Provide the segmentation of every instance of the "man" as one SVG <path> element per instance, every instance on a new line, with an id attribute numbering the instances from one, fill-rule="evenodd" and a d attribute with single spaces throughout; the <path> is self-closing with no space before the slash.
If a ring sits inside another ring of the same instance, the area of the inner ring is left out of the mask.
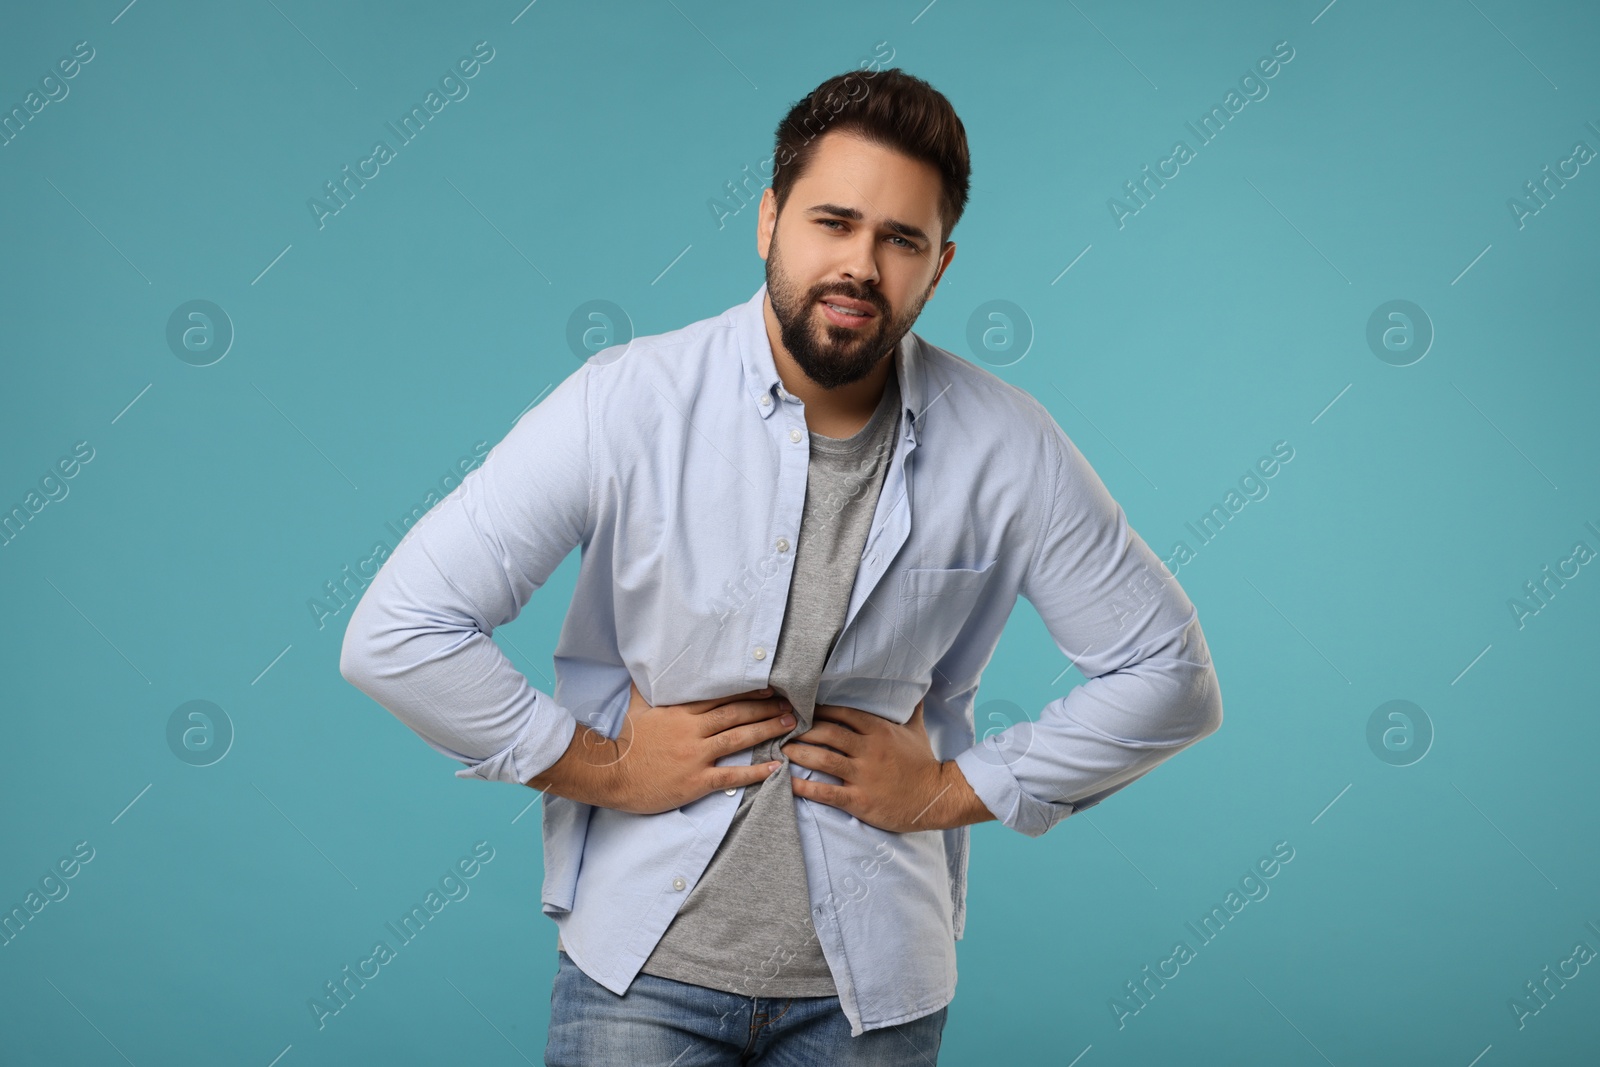
<path id="1" fill-rule="evenodd" d="M 544 910 L 560 928 L 548 1064 L 932 1064 L 956 981 L 954 941 L 963 936 L 969 824 L 993 818 L 1031 837 L 1116 792 L 1221 725 L 1220 692 L 1194 607 L 1042 405 L 1020 389 L 909 332 L 956 252 L 950 234 L 967 201 L 969 165 L 964 129 L 947 100 L 924 81 L 895 69 L 829 78 L 779 123 L 773 184 L 761 198 L 757 238 L 767 280 L 748 302 L 678 330 L 601 351 L 556 386 L 400 544 L 351 614 L 340 671 L 473 777 L 526 784 L 543 791 Z M 976 745 L 973 710 L 977 686 L 1018 596 L 1026 596 L 1086 683 Z M 554 695 L 533 688 L 491 641 L 577 545 L 582 565 L 556 650 Z"/>

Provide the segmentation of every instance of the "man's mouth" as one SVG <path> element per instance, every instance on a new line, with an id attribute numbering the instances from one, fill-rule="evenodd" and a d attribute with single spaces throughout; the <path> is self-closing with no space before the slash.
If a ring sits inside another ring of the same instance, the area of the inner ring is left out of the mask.
<path id="1" fill-rule="evenodd" d="M 875 311 L 870 304 L 852 299 L 834 297 L 836 298 L 825 298 L 819 301 L 824 307 L 827 315 L 831 320 L 841 325 L 854 326 L 864 323 L 874 317 Z"/>

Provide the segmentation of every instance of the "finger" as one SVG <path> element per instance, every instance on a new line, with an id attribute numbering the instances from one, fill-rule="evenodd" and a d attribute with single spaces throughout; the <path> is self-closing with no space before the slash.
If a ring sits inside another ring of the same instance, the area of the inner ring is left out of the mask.
<path id="1" fill-rule="evenodd" d="M 700 714 L 722 705 L 734 702 L 763 699 L 772 696 L 772 687 L 764 688 L 731 695 L 684 703 L 682 706 L 693 713 Z"/>
<path id="2" fill-rule="evenodd" d="M 791 776 L 792 793 L 797 797 L 826 804 L 844 810 L 849 810 L 849 796 L 844 787 Z"/>
<path id="3" fill-rule="evenodd" d="M 864 733 L 870 730 L 876 722 L 882 722 L 880 717 L 864 711 L 846 706 L 836 705 L 819 705 L 814 713 L 813 720 L 823 720 L 836 722 L 858 733 Z"/>
<path id="4" fill-rule="evenodd" d="M 829 774 L 848 782 L 851 778 L 849 758 L 829 748 L 795 742 L 790 742 L 782 747 L 783 753 L 796 763 L 802 766 Z"/>
<path id="5" fill-rule="evenodd" d="M 713 789 L 729 789 L 759 784 L 781 767 L 781 762 L 774 761 L 743 766 L 734 766 L 713 768 L 710 779 Z"/>
<path id="6" fill-rule="evenodd" d="M 696 720 L 701 737 L 710 737 L 744 725 L 759 723 L 775 724 L 784 715 L 792 712 L 792 706 L 786 699 L 774 696 L 763 699 L 738 701 L 723 704 L 700 713 Z M 793 719 L 783 726 L 783 730 L 792 727 Z"/>
<path id="7" fill-rule="evenodd" d="M 794 741 L 817 745 L 826 745 L 847 755 L 856 755 L 860 750 L 863 736 L 839 724 L 824 721 L 813 725 L 812 729 L 796 737 Z"/>
<path id="8" fill-rule="evenodd" d="M 711 750 L 717 758 L 749 748 L 787 732 L 794 724 L 793 716 L 789 716 L 790 722 L 783 723 L 782 718 L 770 719 L 721 731 L 710 737 Z"/>

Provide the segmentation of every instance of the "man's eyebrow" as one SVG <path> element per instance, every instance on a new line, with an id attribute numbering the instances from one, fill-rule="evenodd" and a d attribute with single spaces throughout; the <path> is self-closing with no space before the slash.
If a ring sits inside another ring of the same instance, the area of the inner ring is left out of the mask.
<path id="1" fill-rule="evenodd" d="M 807 214 L 826 214 L 857 221 L 864 219 L 863 213 L 857 209 L 833 204 L 818 204 L 807 209 Z M 901 235 L 928 243 L 928 236 L 921 228 L 896 220 L 890 219 L 885 223 L 888 227 Z"/>

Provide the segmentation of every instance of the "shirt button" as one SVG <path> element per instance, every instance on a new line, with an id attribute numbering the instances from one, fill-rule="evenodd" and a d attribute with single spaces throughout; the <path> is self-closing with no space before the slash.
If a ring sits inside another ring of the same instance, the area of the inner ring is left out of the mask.
<path id="1" fill-rule="evenodd" d="M 681 891 L 685 888 L 686 884 L 685 880 L 680 877 L 674 878 L 672 883 L 674 890 Z"/>
<path id="2" fill-rule="evenodd" d="M 736 788 L 730 788 L 723 791 L 728 795 L 734 795 L 738 792 Z"/>
<path id="3" fill-rule="evenodd" d="M 754 659 L 761 660 L 765 658 L 766 654 L 766 650 L 760 646 L 754 649 L 752 654 Z"/>
<path id="4" fill-rule="evenodd" d="M 771 397 L 767 394 L 763 394 L 760 399 L 760 404 L 764 407 L 771 406 Z"/>
<path id="5" fill-rule="evenodd" d="M 798 442 L 802 439 L 802 435 L 798 429 L 790 429 L 789 436 L 792 442 Z"/>
<path id="6" fill-rule="evenodd" d="M 776 548 L 779 553 L 787 552 L 790 546 L 788 540 L 785 538 L 779 538 L 776 542 Z"/>

